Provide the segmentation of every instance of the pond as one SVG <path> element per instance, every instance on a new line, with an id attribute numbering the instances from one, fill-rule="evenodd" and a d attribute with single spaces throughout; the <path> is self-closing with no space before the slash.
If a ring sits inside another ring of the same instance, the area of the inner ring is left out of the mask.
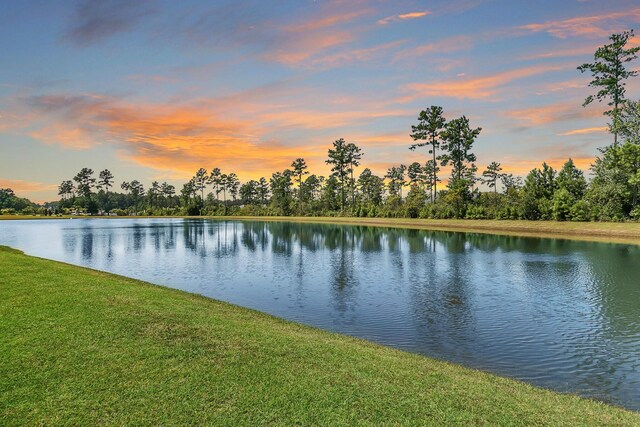
<path id="1" fill-rule="evenodd" d="M 595 398 L 636 410 L 640 409 L 640 252 L 639 246 L 464 233 L 305 223 L 179 219 L 122 219 L 0 221 L 0 244 L 21 249 L 28 254 L 98 269 L 208 296 L 298 322 L 530 382 L 535 385 Z"/>

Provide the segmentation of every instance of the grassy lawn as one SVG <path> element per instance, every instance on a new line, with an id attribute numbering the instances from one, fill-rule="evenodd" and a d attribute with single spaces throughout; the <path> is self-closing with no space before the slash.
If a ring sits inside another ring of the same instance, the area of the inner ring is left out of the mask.
<path id="1" fill-rule="evenodd" d="M 355 425 L 360 424 L 441 425 L 640 425 L 640 415 L 598 402 L 536 388 L 526 384 L 274 318 L 264 314 L 206 298 L 113 275 L 28 256 L 0 246 L 0 425 L 107 424 L 183 425 L 188 424 L 245 425 Z"/>

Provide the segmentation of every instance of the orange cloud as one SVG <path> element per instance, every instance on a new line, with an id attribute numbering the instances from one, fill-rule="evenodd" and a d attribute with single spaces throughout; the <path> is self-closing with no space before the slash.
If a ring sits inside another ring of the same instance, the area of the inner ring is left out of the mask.
<path id="1" fill-rule="evenodd" d="M 92 137 L 86 130 L 79 127 L 74 128 L 70 128 L 66 125 L 61 123 L 55 123 L 50 125 L 29 133 L 29 136 L 49 144 L 59 144 L 72 149 L 88 149 L 95 145 Z"/>
<path id="2" fill-rule="evenodd" d="M 563 20 L 548 21 L 543 23 L 530 24 L 518 27 L 519 29 L 534 32 L 546 32 L 558 38 L 577 37 L 598 37 L 596 38 L 608 37 L 611 33 L 622 29 L 620 21 L 625 21 L 640 22 L 640 8 L 636 8 L 630 10 L 597 15 L 577 17 Z"/>
<path id="3" fill-rule="evenodd" d="M 191 106 L 155 104 L 131 104 L 116 100 L 105 101 L 101 98 L 60 96 L 35 97 L 31 102 L 41 114 L 44 125 L 32 132 L 32 136 L 48 143 L 56 143 L 73 148 L 86 148 L 102 143 L 114 144 L 120 157 L 144 166 L 164 172 L 174 178 L 188 178 L 200 167 L 217 167 L 242 173 L 242 179 L 269 176 L 273 172 L 288 167 L 293 159 L 303 156 L 316 173 L 328 171 L 324 161 L 331 142 L 341 136 L 323 137 L 317 143 L 310 139 L 304 146 L 291 146 L 272 140 L 269 133 L 300 129 L 326 130 L 355 123 L 371 123 L 386 117 L 407 116 L 414 111 L 381 109 L 328 112 L 273 106 L 269 108 L 233 97 L 199 102 Z M 226 110 L 241 110 L 243 119 L 234 119 L 222 113 Z M 39 126 L 35 121 L 32 126 Z"/>
<path id="4" fill-rule="evenodd" d="M 578 129 L 573 130 L 557 134 L 559 135 L 557 136 L 566 136 L 579 135 L 605 132 L 609 130 L 609 127 L 605 126 L 601 126 L 603 127 L 593 127 Z"/>
<path id="5" fill-rule="evenodd" d="M 263 55 L 265 59 L 276 61 L 291 66 L 298 66 L 311 58 L 315 57 L 332 48 L 349 43 L 355 39 L 355 34 L 363 30 L 352 25 L 346 25 L 365 15 L 370 14 L 372 10 L 358 6 L 358 2 L 345 4 L 341 3 L 328 2 L 319 16 L 315 16 L 302 22 L 283 26 L 278 28 L 277 43 L 270 47 L 267 52 Z M 346 6 L 354 8 L 354 10 L 345 10 Z"/>
<path id="6" fill-rule="evenodd" d="M 363 62 L 372 60 L 374 58 L 379 56 L 389 50 L 392 50 L 405 43 L 404 39 L 379 45 L 369 48 L 362 49 L 348 50 L 334 54 L 321 57 L 311 61 L 311 65 L 316 66 L 334 67 L 354 62 Z"/>
<path id="7" fill-rule="evenodd" d="M 432 12 L 428 11 L 422 11 L 420 12 L 412 12 L 403 14 L 393 15 L 387 17 L 379 20 L 376 22 L 380 25 L 385 25 L 391 22 L 397 22 L 407 20 L 415 19 L 420 18 L 432 14 Z"/>
<path id="8" fill-rule="evenodd" d="M 271 126 L 275 124 L 281 129 L 284 128 L 325 129 L 332 129 L 353 124 L 371 122 L 381 118 L 390 117 L 400 117 L 414 114 L 414 110 L 388 110 L 385 109 L 377 111 L 373 110 L 368 111 L 364 110 L 327 112 L 308 110 L 291 110 L 276 112 L 267 112 L 259 115 L 257 121 L 262 124 Z"/>
<path id="9" fill-rule="evenodd" d="M 10 188 L 18 195 L 21 193 L 29 193 L 46 191 L 50 191 L 55 189 L 58 187 L 54 184 L 48 184 L 37 182 L 33 182 L 21 180 L 6 179 L 0 178 L 0 188 Z"/>
<path id="10" fill-rule="evenodd" d="M 409 93 L 396 101 L 403 103 L 419 98 L 432 96 L 443 97 L 450 97 L 462 99 L 480 99 L 489 98 L 495 96 L 504 85 L 513 81 L 540 74 L 555 71 L 563 70 L 567 66 L 559 65 L 540 65 L 530 67 L 517 69 L 477 78 L 464 78 L 456 80 L 450 80 L 431 83 L 415 83 L 403 86 L 403 91 Z"/>
<path id="11" fill-rule="evenodd" d="M 578 103 L 557 103 L 540 106 L 518 109 L 511 109 L 503 112 L 504 116 L 534 125 L 543 125 L 551 123 L 560 122 L 575 119 L 600 117 L 602 113 L 598 108 L 581 108 Z"/>
<path id="12" fill-rule="evenodd" d="M 521 56 L 521 60 L 532 60 L 554 58 L 565 58 L 569 57 L 582 56 L 593 55 L 598 46 L 589 46 L 579 46 L 569 47 L 562 49 L 547 50 L 545 51 Z"/>
<path id="13" fill-rule="evenodd" d="M 560 170 L 569 157 L 555 157 L 550 159 L 540 160 L 532 160 L 510 159 L 503 164 L 503 173 L 511 173 L 517 176 L 526 176 L 533 168 L 541 168 L 542 163 L 545 162 L 550 166 L 557 170 Z M 578 157 L 571 157 L 577 168 L 585 171 L 589 170 L 591 166 L 595 161 L 595 157 L 591 156 L 580 156 Z"/>

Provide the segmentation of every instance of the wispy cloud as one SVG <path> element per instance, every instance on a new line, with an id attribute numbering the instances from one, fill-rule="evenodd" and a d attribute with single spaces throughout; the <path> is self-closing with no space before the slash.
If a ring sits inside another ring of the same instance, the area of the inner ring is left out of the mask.
<path id="1" fill-rule="evenodd" d="M 53 184 L 49 184 L 38 182 L 34 182 L 22 180 L 8 179 L 0 178 L 0 188 L 9 188 L 13 190 L 16 194 L 39 192 L 53 190 L 57 187 Z"/>
<path id="2" fill-rule="evenodd" d="M 424 17 L 433 13 L 429 11 L 419 11 L 417 12 L 412 12 L 394 15 L 389 16 L 379 20 L 376 22 L 380 25 L 386 25 L 392 22 L 398 22 L 402 21 L 411 20 Z"/>
<path id="3" fill-rule="evenodd" d="M 634 8 L 629 10 L 586 16 L 582 16 L 559 20 L 554 20 L 541 23 L 536 23 L 520 26 L 519 29 L 532 32 L 546 32 L 558 38 L 577 37 L 599 38 L 608 36 L 613 32 L 627 29 L 622 22 L 640 22 L 640 8 Z"/>
<path id="4" fill-rule="evenodd" d="M 104 40 L 119 33 L 131 30 L 142 20 L 147 16 L 155 12 L 155 2 L 151 0 L 138 0 L 134 1 L 124 0 L 102 0 L 98 1 L 88 0 L 83 0 L 78 5 L 72 18 L 70 27 L 63 35 L 64 40 L 79 46 L 87 46 Z"/>
<path id="5" fill-rule="evenodd" d="M 29 135 L 48 144 L 58 144 L 70 149 L 86 149 L 101 144 L 108 144 L 117 149 L 121 157 L 140 165 L 170 173 L 174 176 L 186 177 L 199 167 L 213 164 L 243 172 L 242 179 L 265 175 L 288 166 L 293 158 L 303 156 L 312 167 L 325 171 L 324 155 L 331 140 L 345 135 L 336 133 L 329 137 L 323 136 L 329 131 L 349 126 L 371 124 L 384 119 L 411 115 L 413 110 L 378 108 L 354 109 L 352 104 L 330 111 L 316 110 L 295 105 L 277 104 L 265 94 L 274 92 L 270 89 L 259 88 L 253 91 L 216 99 L 192 100 L 186 104 L 134 103 L 121 99 L 88 94 L 82 95 L 54 95 L 31 97 L 28 101 L 33 110 L 38 112 L 38 119 L 31 122 Z M 305 144 L 287 144 L 274 139 L 272 135 L 281 135 L 302 130 L 307 134 Z M 242 112 L 235 119 L 229 111 Z M 314 140 L 324 141 L 315 145 Z"/>
<path id="6" fill-rule="evenodd" d="M 606 132 L 610 129 L 606 126 L 602 126 L 600 127 L 593 127 L 577 129 L 557 134 L 559 135 L 557 136 L 565 136 L 580 135 Z"/>
<path id="7" fill-rule="evenodd" d="M 557 103 L 525 108 L 514 108 L 504 111 L 502 115 L 515 120 L 537 126 L 579 119 L 588 119 L 602 116 L 602 110 L 595 108 L 581 108 L 579 102 L 563 102 Z"/>
<path id="8" fill-rule="evenodd" d="M 497 95 L 501 88 L 511 82 L 544 73 L 566 69 L 565 65 L 538 65 L 534 66 L 511 70 L 481 77 L 471 78 L 464 77 L 459 79 L 441 81 L 430 83 L 414 83 L 403 86 L 403 91 L 407 94 L 397 100 L 399 102 L 408 102 L 414 99 L 428 97 L 448 97 L 462 99 L 485 99 Z"/>

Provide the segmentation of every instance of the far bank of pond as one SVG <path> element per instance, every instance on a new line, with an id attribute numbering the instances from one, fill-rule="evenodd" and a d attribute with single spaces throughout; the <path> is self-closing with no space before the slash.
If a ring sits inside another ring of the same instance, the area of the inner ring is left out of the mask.
<path id="1" fill-rule="evenodd" d="M 326 217 L 268 217 L 264 216 L 256 217 L 239 216 L 215 217 L 191 216 L 137 216 L 133 217 L 99 216 L 58 216 L 54 217 L 21 215 L 0 215 L 0 220 L 73 219 L 125 219 L 148 218 L 180 218 L 201 219 L 300 222 L 374 226 L 383 227 L 393 227 L 414 229 L 471 232 L 475 233 L 564 239 L 640 245 L 640 222 L 571 222 L 549 221 L 507 220 L 427 219 L 395 218 Z"/>

